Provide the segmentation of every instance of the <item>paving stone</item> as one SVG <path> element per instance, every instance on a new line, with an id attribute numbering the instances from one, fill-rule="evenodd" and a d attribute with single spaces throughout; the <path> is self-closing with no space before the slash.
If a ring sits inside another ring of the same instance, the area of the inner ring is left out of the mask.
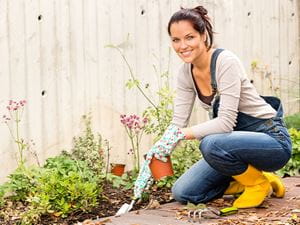
<path id="1" fill-rule="evenodd" d="M 181 218 L 176 218 L 176 213 L 183 210 L 184 206 L 176 202 L 170 203 L 163 205 L 158 209 L 148 210 L 141 210 L 130 212 L 119 217 L 113 217 L 103 218 L 96 222 L 107 221 L 103 223 L 98 224 L 117 225 L 182 225 L 211 224 L 209 225 L 217 224 L 255 224 L 259 225 L 276 224 L 287 224 L 287 220 L 291 218 L 292 214 L 298 215 L 300 218 L 300 177 L 292 177 L 283 179 L 286 186 L 286 193 L 285 197 L 281 199 L 272 197 L 266 200 L 263 205 L 266 207 L 260 208 L 242 209 L 236 214 L 225 217 L 221 217 L 221 219 L 203 219 L 199 222 L 188 222 L 187 216 L 181 216 Z"/>

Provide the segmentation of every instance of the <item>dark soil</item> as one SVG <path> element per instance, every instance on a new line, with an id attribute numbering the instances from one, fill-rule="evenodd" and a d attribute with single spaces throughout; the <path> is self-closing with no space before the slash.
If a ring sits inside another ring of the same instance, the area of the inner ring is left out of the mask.
<path id="1" fill-rule="evenodd" d="M 132 189 L 128 190 L 120 188 L 118 189 L 114 187 L 109 183 L 106 183 L 103 187 L 103 196 L 100 201 L 99 206 L 95 208 L 89 212 L 76 212 L 70 215 L 66 218 L 62 218 L 49 215 L 45 215 L 41 217 L 41 221 L 39 225 L 51 224 L 52 225 L 66 225 L 73 224 L 87 220 L 93 220 L 101 218 L 115 215 L 121 206 L 125 203 L 131 203 Z M 160 189 L 153 185 L 151 192 L 149 195 L 149 199 L 137 202 L 134 206 L 132 210 L 142 209 L 147 207 L 150 201 L 157 200 L 161 204 L 173 201 L 172 200 L 171 197 L 170 189 L 166 188 L 160 188 Z M 12 208 L 11 212 L 3 212 L 10 217 L 10 222 L 4 222 L 3 216 L 0 216 L 0 224 L 15 225 L 19 218 L 12 215 L 13 210 L 17 208 L 24 208 L 24 212 L 26 209 L 26 207 L 21 204 L 17 206 L 13 205 L 10 207 Z"/>

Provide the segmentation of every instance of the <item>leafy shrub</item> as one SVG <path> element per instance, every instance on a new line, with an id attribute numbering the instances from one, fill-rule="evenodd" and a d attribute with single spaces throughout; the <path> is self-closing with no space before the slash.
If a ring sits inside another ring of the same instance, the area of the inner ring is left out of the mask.
<path id="1" fill-rule="evenodd" d="M 96 182 L 88 181 L 82 177 L 79 173 L 72 171 L 67 174 L 63 175 L 57 170 L 45 170 L 43 174 L 39 180 L 40 184 L 37 189 L 35 194 L 33 198 L 41 200 L 33 203 L 39 205 L 45 200 L 51 205 L 50 209 L 54 211 L 56 216 L 65 216 L 71 212 L 79 209 L 85 211 L 87 211 L 93 207 L 97 204 L 97 199 L 99 194 L 99 190 Z"/>
<path id="2" fill-rule="evenodd" d="M 72 153 L 72 157 L 75 159 L 85 161 L 92 170 L 98 174 L 102 173 L 105 166 L 104 159 L 104 154 L 103 149 L 102 138 L 100 134 L 94 135 L 94 134 L 91 127 L 91 116 L 89 115 L 84 115 L 82 118 L 85 125 L 84 135 L 77 137 L 73 138 L 74 145 L 71 151 Z"/>
<path id="3" fill-rule="evenodd" d="M 66 155 L 62 154 L 62 155 L 47 159 L 43 168 L 57 171 L 60 176 L 67 176 L 72 172 L 79 173 L 82 178 L 87 180 L 88 181 L 93 181 L 98 179 L 99 178 L 95 177 L 95 172 L 91 170 L 85 161 L 79 160 L 75 160 Z"/>
<path id="4" fill-rule="evenodd" d="M 56 157 L 47 159 L 45 164 L 41 171 L 40 175 L 37 179 L 38 184 L 27 199 L 29 203 L 29 210 L 23 215 L 22 220 L 24 224 L 30 224 L 30 222 L 37 221 L 41 215 L 48 213 L 57 216 L 65 217 L 72 212 L 80 210 L 83 211 L 89 211 L 98 204 L 99 197 L 102 191 L 101 187 L 99 187 L 99 179 L 84 161 L 75 160 L 65 155 L 61 155 Z"/>
<path id="5" fill-rule="evenodd" d="M 100 135 L 94 135 L 91 128 L 91 116 L 84 116 L 83 118 L 85 125 L 85 131 L 83 136 L 74 138 L 74 146 L 72 150 L 72 154 L 64 152 L 59 156 L 47 159 L 43 167 L 27 167 L 22 160 L 18 167 L 13 173 L 8 176 L 9 181 L 0 186 L 0 207 L 11 207 L 5 202 L 8 198 L 13 201 L 14 205 L 21 203 L 27 210 L 16 207 L 14 213 L 16 218 L 20 218 L 18 224 L 26 225 L 39 223 L 42 215 L 50 214 L 59 217 L 64 217 L 74 212 L 81 211 L 89 211 L 93 208 L 98 205 L 99 200 L 102 196 L 102 188 L 101 186 L 104 176 L 102 172 L 105 165 L 102 144 L 102 139 Z M 11 220 L 11 215 L 2 216 L 1 211 L 0 216 L 4 218 L 5 222 Z M 110 148 L 107 140 L 104 140 L 108 152 Z M 4 118 L 9 121 L 8 117 Z"/>
<path id="6" fill-rule="evenodd" d="M 294 128 L 298 130 L 300 130 L 300 113 L 298 113 L 288 116 L 285 117 L 284 120 L 288 128 Z"/>
<path id="7" fill-rule="evenodd" d="M 111 183 L 114 188 L 122 188 L 129 189 L 133 188 L 135 180 L 136 180 L 137 176 L 139 171 L 133 170 L 132 171 L 124 173 L 122 176 L 117 176 L 111 173 L 110 172 L 107 176 L 107 181 Z"/>
<path id="8" fill-rule="evenodd" d="M 296 128 L 292 128 L 288 130 L 291 136 L 292 142 L 292 155 L 290 160 L 289 161 L 282 169 L 277 172 L 281 175 L 287 176 L 286 175 L 290 176 L 299 175 L 300 173 L 300 130 L 294 129 Z"/>
<path id="9" fill-rule="evenodd" d="M 13 173 L 8 176 L 9 180 L 5 185 L 6 186 L 5 191 L 5 192 L 9 192 L 9 196 L 12 200 L 17 201 L 25 201 L 27 197 L 34 189 L 36 185 L 36 179 L 39 175 L 39 170 L 35 167 L 25 168 L 27 167 L 19 166 Z"/>
<path id="10" fill-rule="evenodd" d="M 8 185 L 7 183 L 0 185 L 0 207 L 2 207 L 5 203 L 5 194 L 7 193 Z"/>

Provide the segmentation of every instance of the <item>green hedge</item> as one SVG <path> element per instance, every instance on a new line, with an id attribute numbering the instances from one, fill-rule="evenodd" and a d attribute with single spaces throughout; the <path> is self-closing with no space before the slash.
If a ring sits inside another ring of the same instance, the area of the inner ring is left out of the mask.
<path id="1" fill-rule="evenodd" d="M 288 128 L 294 128 L 298 130 L 300 130 L 300 113 L 298 113 L 288 116 L 285 117 L 284 120 Z"/>

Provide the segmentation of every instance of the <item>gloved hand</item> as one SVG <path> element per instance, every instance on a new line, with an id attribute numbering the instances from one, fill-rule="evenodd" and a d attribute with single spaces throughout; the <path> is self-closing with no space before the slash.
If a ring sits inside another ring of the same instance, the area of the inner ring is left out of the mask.
<path id="1" fill-rule="evenodd" d="M 182 133 L 181 129 L 176 126 L 171 124 L 166 130 L 161 139 L 155 143 L 155 144 L 146 155 L 146 158 L 139 172 L 139 174 L 136 181 L 135 180 L 134 193 L 134 198 L 137 199 L 141 197 L 142 193 L 145 189 L 146 187 L 151 185 L 152 181 L 151 176 L 151 172 L 149 166 L 150 163 L 153 156 L 160 160 L 164 161 L 165 162 L 167 161 L 166 156 L 170 156 L 171 152 L 175 147 L 180 140 L 185 139 L 185 135 Z"/>
<path id="2" fill-rule="evenodd" d="M 172 151 L 176 146 L 179 141 L 185 139 L 185 136 L 181 129 L 175 125 L 171 124 L 172 125 L 169 125 L 165 132 L 159 141 L 157 141 L 147 154 L 146 159 L 147 159 L 151 160 L 153 156 L 162 161 L 166 162 L 166 156 L 170 155 Z"/>

